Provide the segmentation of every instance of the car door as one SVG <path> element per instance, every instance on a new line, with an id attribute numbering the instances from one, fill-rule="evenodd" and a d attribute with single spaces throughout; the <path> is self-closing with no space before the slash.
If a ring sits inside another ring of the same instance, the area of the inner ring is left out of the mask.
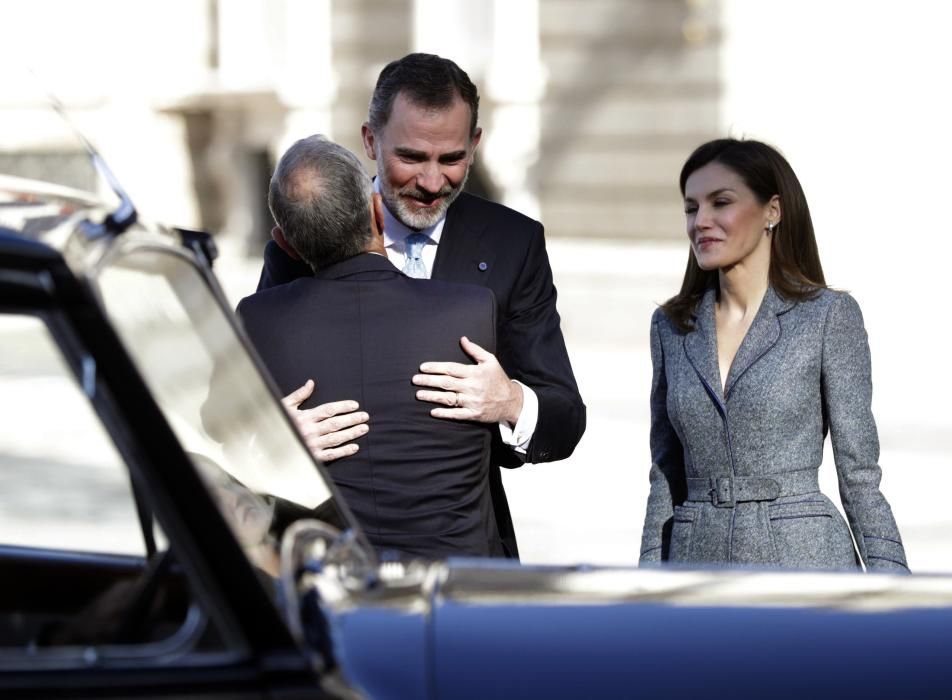
<path id="1" fill-rule="evenodd" d="M 91 295 L 54 255 L 41 265 L 18 265 L 10 250 L 0 250 L 0 425 L 0 471 L 4 476 L 0 511 L 0 696 L 9 697 L 266 697 L 276 692 L 322 697 L 317 671 L 296 643 L 175 438 Z"/>

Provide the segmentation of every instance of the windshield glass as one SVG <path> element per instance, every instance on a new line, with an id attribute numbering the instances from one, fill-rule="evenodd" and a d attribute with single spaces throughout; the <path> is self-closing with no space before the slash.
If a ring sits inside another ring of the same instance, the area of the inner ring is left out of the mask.
<path id="1" fill-rule="evenodd" d="M 61 90 L 70 93 L 64 84 L 51 80 L 48 72 L 35 73 L 15 60 L 4 65 L 4 70 L 0 72 L 0 88 L 3 92 L 3 107 L 0 111 L 0 174 L 46 183 L 66 191 L 91 193 L 111 204 L 116 202 L 108 183 L 104 182 L 90 156 L 88 146 L 73 120 L 77 113 L 81 119 L 84 112 L 81 105 L 67 98 L 71 108 L 58 110 L 59 102 L 56 94 Z"/>
<path id="2" fill-rule="evenodd" d="M 107 212 L 118 208 L 121 202 L 107 180 L 88 144 L 73 120 L 73 112 L 84 113 L 79 106 L 74 110 L 62 108 L 45 79 L 14 61 L 0 72 L 0 92 L 4 97 L 0 115 L 0 225 L 14 230 L 23 236 L 49 242 L 56 247 L 62 244 L 62 238 L 70 235 L 74 227 L 70 225 L 60 226 L 77 212 L 92 207 L 104 207 Z"/>
<path id="3" fill-rule="evenodd" d="M 177 437 L 205 479 L 232 529 L 255 566 L 277 576 L 277 543 L 286 526 L 300 517 L 317 518 L 342 529 L 349 526 L 325 477 L 317 467 L 255 365 L 198 269 L 186 258 L 164 249 L 138 247 L 113 255 L 98 276 L 98 285 L 106 308 Z"/>

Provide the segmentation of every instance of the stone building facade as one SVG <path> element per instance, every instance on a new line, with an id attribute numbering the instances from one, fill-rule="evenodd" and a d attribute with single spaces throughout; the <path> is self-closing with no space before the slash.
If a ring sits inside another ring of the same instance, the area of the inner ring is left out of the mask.
<path id="1" fill-rule="evenodd" d="M 717 133 L 720 90 L 718 0 L 177 0 L 131 3 L 119 0 L 0 2 L 22 30 L 12 52 L 35 66 L 93 142 L 99 146 L 145 213 L 186 225 L 199 226 L 245 242 L 248 253 L 256 251 L 271 226 L 263 195 L 275 156 L 296 137 L 319 131 L 361 153 L 359 132 L 376 75 L 386 62 L 415 49 L 457 59 L 481 88 L 484 134 L 471 187 L 544 221 L 549 236 L 647 240 L 678 238 L 682 226 L 675 182 L 679 165 L 691 147 Z M 42 111 L 44 100 L 5 89 L 0 97 L 0 120 L 13 125 L 0 134 L 0 165 L 4 170 L 83 186 L 92 176 L 73 149 L 44 122 L 27 116 Z M 67 29 L 39 31 L 53 14 Z"/>

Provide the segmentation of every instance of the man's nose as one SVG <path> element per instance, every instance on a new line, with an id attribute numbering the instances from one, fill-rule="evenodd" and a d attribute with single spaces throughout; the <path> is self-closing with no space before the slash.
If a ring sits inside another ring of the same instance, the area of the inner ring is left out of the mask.
<path id="1" fill-rule="evenodd" d="M 436 193 L 442 188 L 443 180 L 442 170 L 437 163 L 424 163 L 420 169 L 417 175 L 416 181 L 419 188 L 430 193 Z"/>

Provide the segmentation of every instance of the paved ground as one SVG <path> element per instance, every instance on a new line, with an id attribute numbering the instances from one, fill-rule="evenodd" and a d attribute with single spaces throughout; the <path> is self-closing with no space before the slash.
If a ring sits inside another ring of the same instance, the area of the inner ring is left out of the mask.
<path id="1" fill-rule="evenodd" d="M 650 374 L 647 331 L 653 306 L 676 290 L 684 262 L 683 247 L 583 243 L 557 240 L 549 243 L 567 342 L 588 412 L 588 429 L 573 458 L 560 463 L 527 466 L 504 475 L 525 562 L 574 562 L 635 564 L 646 497 L 649 460 L 647 399 Z M 79 506 L 67 508 L 70 493 L 87 483 L 102 483 L 104 492 L 123 497 L 117 486 L 92 466 L 98 459 L 87 429 L 79 425 L 52 426 L 37 424 L 23 434 L 0 434 L 0 468 L 6 488 L 0 490 L 0 540 L 44 539 L 89 541 L 121 546 L 124 537 L 135 539 L 135 532 L 122 533 L 118 523 L 132 517 L 104 500 L 93 514 Z M 944 415 L 941 400 L 927 398 L 916 413 L 883 410 L 881 425 L 885 492 L 894 507 L 913 567 L 920 571 L 952 571 L 952 516 L 945 504 L 944 487 L 948 482 L 952 422 Z M 12 335 L 4 337 L 0 364 L 3 401 L 0 407 L 0 424 L 8 425 L 5 415 L 50 401 L 53 390 L 38 382 L 25 382 L 33 353 Z M 227 245 L 217 268 L 227 292 L 235 301 L 255 288 L 259 263 L 230 255 Z M 832 458 L 828 455 L 820 476 L 825 491 L 838 501 Z M 47 497 L 25 503 L 13 485 L 40 484 Z M 45 465 L 26 459 L 30 442 L 45 443 L 49 457 Z M 37 513 L 59 506 L 62 521 L 45 525 Z M 894 369 L 875 366 L 879 347 L 874 344 L 874 377 L 875 381 Z M 880 333 L 875 336 L 887 344 L 903 342 Z"/>

